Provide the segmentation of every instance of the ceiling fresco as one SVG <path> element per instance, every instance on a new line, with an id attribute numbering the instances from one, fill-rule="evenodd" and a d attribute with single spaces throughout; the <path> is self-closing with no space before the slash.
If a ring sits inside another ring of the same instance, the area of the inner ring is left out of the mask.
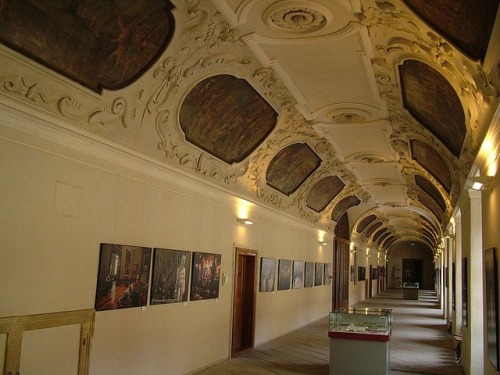
<path id="1" fill-rule="evenodd" d="M 426 22 L 430 25 L 438 32 L 443 34 L 445 38 L 455 45 L 462 51 L 473 59 L 480 60 L 484 59 L 495 20 L 496 12 L 499 4 L 498 0 L 484 0 L 480 1 L 472 0 L 461 0 L 457 2 L 446 0 L 435 0 L 431 2 L 424 0 L 403 0 L 406 4 Z"/>
<path id="2" fill-rule="evenodd" d="M 460 155 L 466 133 L 464 110 L 456 93 L 453 88 L 444 77 L 428 65 L 415 60 L 406 60 L 400 67 L 404 105 L 415 118 L 438 138 L 452 153 L 456 158 Z"/>
<path id="3" fill-rule="evenodd" d="M 306 198 L 307 206 L 315 211 L 319 213 L 324 210 L 329 203 L 341 192 L 345 185 L 337 176 L 328 176 L 317 182 L 310 190 Z"/>
<path id="4" fill-rule="evenodd" d="M 220 0 L 82 1 L 4 0 L 0 7 L 0 97 L 26 104 L 71 126 L 109 141 L 161 167 L 197 178 L 252 202 L 284 213 L 332 234 L 341 218 L 348 218 L 350 239 L 382 251 L 399 242 L 419 242 L 436 252 L 483 139 L 500 102 L 499 34 L 498 0 L 473 1 L 433 0 Z"/>
<path id="5" fill-rule="evenodd" d="M 269 164 L 266 174 L 267 184 L 279 191 L 288 196 L 294 192 L 320 165 L 321 160 L 307 144 L 301 143 L 298 143 L 288 146 L 276 154 Z"/>
<path id="6" fill-rule="evenodd" d="M 131 2 L 88 0 L 81 1 L 37 0 L 22 1 L 2 0 L 0 10 L 0 41 L 16 50 L 29 56 L 96 91 L 101 91 L 102 88 L 115 89 L 123 87 L 138 78 L 156 59 L 166 47 L 172 36 L 175 24 L 171 12 L 172 5 L 166 1 Z"/>
<path id="7" fill-rule="evenodd" d="M 266 138 L 276 125 L 277 113 L 246 81 L 227 75 L 217 75 L 206 79 L 197 84 L 188 94 L 182 104 L 179 118 L 181 127 L 188 141 L 196 145 L 229 164 L 242 161 Z"/>

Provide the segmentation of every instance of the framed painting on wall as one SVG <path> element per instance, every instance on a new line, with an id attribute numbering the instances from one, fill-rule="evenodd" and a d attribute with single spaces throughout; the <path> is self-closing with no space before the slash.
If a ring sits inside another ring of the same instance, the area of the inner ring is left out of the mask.
<path id="1" fill-rule="evenodd" d="M 485 250 L 484 258 L 485 278 L 486 308 L 487 349 L 490 362 L 494 365 L 497 371 L 499 368 L 499 342 L 498 321 L 499 317 L 498 310 L 498 284 L 497 261 L 496 248 L 490 248 Z"/>
<path id="2" fill-rule="evenodd" d="M 198 252 L 193 252 L 192 273 L 190 299 L 192 301 L 218 298 L 219 294 L 221 258 L 221 254 Z"/>
<path id="3" fill-rule="evenodd" d="M 259 292 L 271 292 L 275 290 L 276 261 L 276 259 L 262 257 L 261 260 L 260 277 L 260 281 Z"/>
<path id="4" fill-rule="evenodd" d="M 145 306 L 148 300 L 150 269 L 151 271 L 151 255 L 152 249 L 144 247 L 126 245 L 102 243 L 100 247 L 100 252 L 98 276 L 95 303 L 95 310 L 100 311 Z"/>
<path id="5" fill-rule="evenodd" d="M 330 285 L 331 283 L 331 275 L 332 277 L 331 270 L 331 264 L 329 263 L 325 263 L 324 266 L 324 285 Z"/>
<path id="6" fill-rule="evenodd" d="M 313 287 L 314 285 L 314 263 L 312 262 L 305 262 L 305 270 L 304 283 L 304 287 Z"/>
<path id="7" fill-rule="evenodd" d="M 468 320 L 468 264 L 467 257 L 462 258 L 462 324 L 466 327 L 470 326 L 469 325 Z"/>
<path id="8" fill-rule="evenodd" d="M 188 296 L 191 261 L 191 252 L 186 251 L 157 248 L 154 248 L 152 282 L 150 305 L 184 302 L 188 300 Z"/>
<path id="9" fill-rule="evenodd" d="M 292 285 L 294 289 L 304 288 L 304 262 L 302 261 L 293 261 L 293 280 Z"/>
<path id="10" fill-rule="evenodd" d="M 292 273 L 291 267 L 292 265 L 291 260 L 279 259 L 278 270 L 278 290 L 285 290 L 290 289 L 291 283 L 291 271 Z"/>
<path id="11" fill-rule="evenodd" d="M 364 281 L 366 276 L 366 267 L 360 266 L 358 268 L 358 280 L 360 281 Z"/>
<path id="12" fill-rule="evenodd" d="M 315 263 L 315 281 L 314 285 L 316 286 L 320 286 L 323 285 L 323 275 L 324 267 L 323 263 Z"/>

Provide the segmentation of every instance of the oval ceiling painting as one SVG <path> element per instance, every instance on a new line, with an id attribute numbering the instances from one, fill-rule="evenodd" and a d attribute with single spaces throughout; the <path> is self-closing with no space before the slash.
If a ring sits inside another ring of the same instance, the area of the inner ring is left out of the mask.
<path id="1" fill-rule="evenodd" d="M 230 75 L 217 75 L 203 80 L 194 87 L 185 98 L 180 111 L 180 125 L 185 134 L 186 140 L 225 162 L 230 164 L 242 161 L 269 135 L 276 125 L 278 114 L 255 90 L 248 82 Z"/>
<path id="2" fill-rule="evenodd" d="M 315 152 L 305 143 L 297 143 L 286 147 L 275 156 L 270 163 L 266 172 L 266 176 L 267 184 L 286 195 L 290 195 L 320 166 L 321 160 Z"/>

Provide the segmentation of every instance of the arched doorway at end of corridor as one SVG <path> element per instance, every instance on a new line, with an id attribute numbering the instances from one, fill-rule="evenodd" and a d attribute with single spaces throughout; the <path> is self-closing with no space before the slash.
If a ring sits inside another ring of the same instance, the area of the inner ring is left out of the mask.
<path id="1" fill-rule="evenodd" d="M 423 259 L 413 259 L 403 258 L 402 260 L 403 278 L 403 282 L 414 282 L 418 283 L 419 287 L 422 288 L 424 284 L 423 275 Z"/>

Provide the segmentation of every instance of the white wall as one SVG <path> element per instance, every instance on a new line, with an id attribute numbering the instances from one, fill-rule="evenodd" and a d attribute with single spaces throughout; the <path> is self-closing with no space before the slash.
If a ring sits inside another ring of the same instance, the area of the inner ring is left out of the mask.
<path id="1" fill-rule="evenodd" d="M 0 211 L 0 237 L 2 241 L 0 256 L 0 317 L 93 308 L 96 288 L 100 242 L 221 253 L 222 257 L 222 274 L 228 275 L 228 283 L 220 288 L 219 299 L 109 311 L 97 312 L 90 359 L 90 373 L 98 375 L 107 373 L 134 374 L 184 374 L 228 358 L 230 349 L 234 245 L 238 244 L 257 250 L 259 256 L 318 262 L 332 262 L 332 248 L 318 245 L 318 232 L 309 226 L 257 206 L 251 209 L 252 218 L 258 218 L 257 223 L 249 228 L 236 222 L 239 200 L 221 191 L 169 171 L 154 161 L 142 160 L 100 140 L 78 140 L 81 136 L 68 131 L 61 132 L 50 123 L 21 117 L 0 109 L 0 188 L 2 207 Z M 260 344 L 326 316 L 331 306 L 331 285 L 311 288 L 257 294 L 255 344 Z M 24 356 L 24 368 L 38 368 L 37 375 L 52 374 L 49 362 L 59 360 L 58 368 L 72 367 L 64 361 L 74 361 L 74 355 L 60 356 L 50 343 L 43 348 L 47 351 L 40 368 L 33 356 Z M 5 337 L 0 337 L 0 353 L 4 353 Z M 69 332 L 64 340 L 71 341 L 78 333 Z"/>

